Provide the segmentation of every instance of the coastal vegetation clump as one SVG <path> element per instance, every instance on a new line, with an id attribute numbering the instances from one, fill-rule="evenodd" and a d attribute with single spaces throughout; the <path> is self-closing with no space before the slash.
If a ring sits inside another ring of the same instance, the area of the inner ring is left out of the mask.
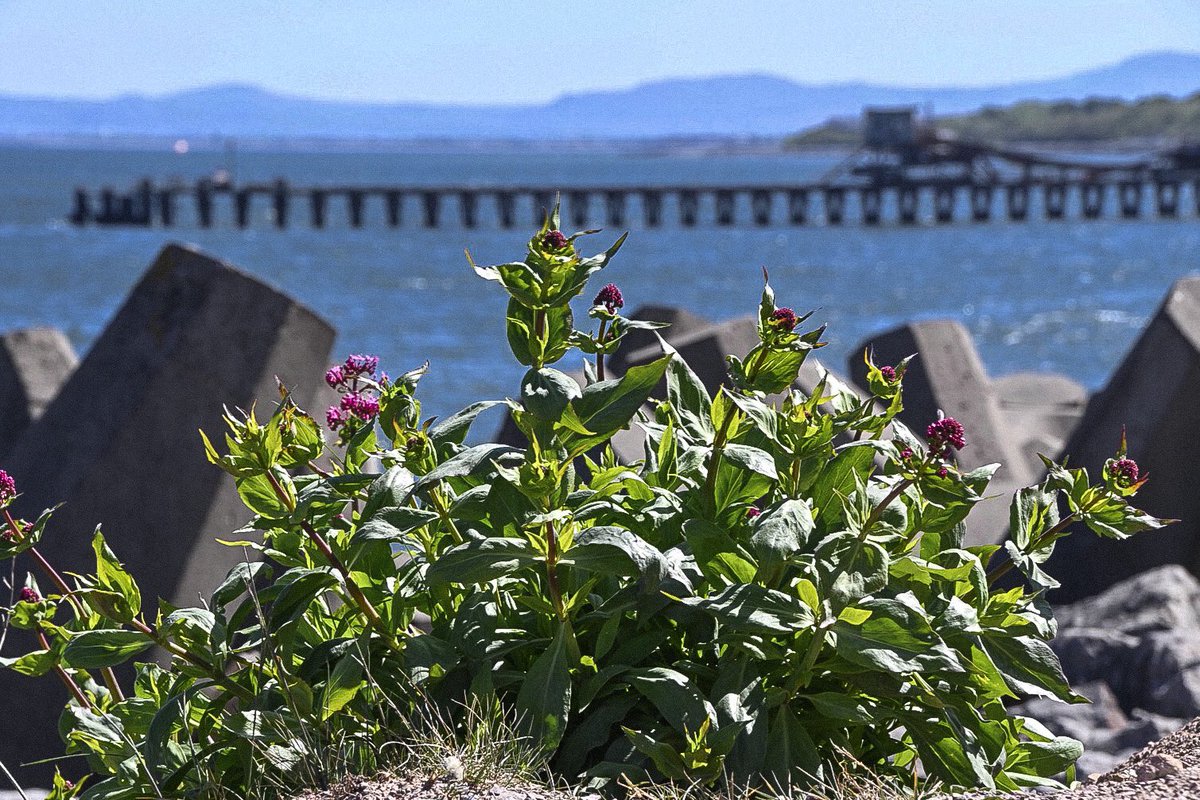
<path id="1" fill-rule="evenodd" d="M 283 796 L 389 766 L 435 730 L 478 751 L 479 719 L 502 720 L 511 757 L 578 785 L 618 791 L 643 782 L 804 788 L 838 781 L 848 763 L 907 788 L 930 781 L 1005 790 L 1050 785 L 1080 757 L 1082 746 L 1006 709 L 1006 701 L 1031 695 L 1079 703 L 1048 644 L 1056 629 L 1044 592 L 1056 584 L 1041 566 L 1073 526 L 1118 539 L 1165 523 L 1129 505 L 1145 479 L 1122 445 L 1099 477 L 1046 460 L 1046 479 L 1015 494 L 1007 544 L 968 546 L 964 522 L 998 465 L 962 472 L 954 459 L 972 435 L 952 418 L 931 419 L 919 436 L 898 421 L 907 362 L 869 366 L 869 396 L 861 397 L 828 374 L 807 394 L 793 387 L 824 330 L 782 305 L 764 280 L 754 349 L 728 358 L 729 384 L 712 395 L 668 344 L 660 359 L 609 378 L 604 364 L 631 329 L 656 326 L 620 316 L 625 299 L 613 283 L 598 290 L 580 331 L 571 306 L 624 241 L 588 258 L 579 251 L 582 234 L 564 235 L 555 210 L 533 236 L 521 261 L 473 269 L 508 295 L 505 331 L 512 355 L 527 368 L 513 399 L 477 402 L 443 420 L 424 417 L 417 390 L 428 365 L 390 377 L 373 356 L 353 355 L 324 375 L 340 400 L 323 414 L 329 433 L 282 388 L 276 408 L 228 412 L 224 440 L 202 439 L 209 460 L 230 474 L 252 517 L 227 543 L 257 552 L 214 589 L 204 608 L 178 608 L 146 598 L 97 530 L 93 574 L 61 576 L 37 548 L 54 530 L 52 508 L 31 522 L 9 514 L 21 477 L 0 473 L 1 555 L 35 567 L 16 589 L 7 624 L 31 633 L 29 651 L 4 663 L 21 674 L 63 682 L 72 697 L 62 716 L 66 773 L 86 780 L 56 779 L 52 798 Z M 467 442 L 471 423 L 494 406 L 510 414 L 529 447 Z M 622 464 L 610 442 L 632 424 L 646 433 L 643 459 Z M 573 350 L 586 355 L 580 379 L 556 368 Z"/>
<path id="2" fill-rule="evenodd" d="M 1006 106 L 988 106 L 971 113 L 936 117 L 936 126 L 968 140 L 1002 143 L 1071 144 L 1118 143 L 1131 140 L 1151 141 L 1164 139 L 1194 142 L 1200 129 L 1200 94 L 1181 99 L 1154 96 L 1132 101 L 1110 98 L 1090 98 L 1079 101 L 1025 101 Z M 834 119 L 786 139 L 787 146 L 794 148 L 819 147 L 856 147 L 863 141 L 859 121 Z"/>

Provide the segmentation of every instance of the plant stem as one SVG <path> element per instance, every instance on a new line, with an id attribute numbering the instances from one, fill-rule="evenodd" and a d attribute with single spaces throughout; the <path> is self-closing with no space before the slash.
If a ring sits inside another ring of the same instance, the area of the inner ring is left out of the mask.
<path id="1" fill-rule="evenodd" d="M 377 611 L 353 579 L 349 569 L 336 554 L 325 539 L 306 521 L 301 521 L 301 528 L 327 561 L 340 575 L 350 596 L 368 621 L 393 649 L 401 649 L 390 632 Z M 290 512 L 295 510 L 295 505 L 272 472 L 268 470 L 265 474 L 278 498 Z"/>
<path id="2" fill-rule="evenodd" d="M 605 381 L 605 364 L 603 352 L 599 349 L 596 354 L 596 372 L 598 381 Z M 597 340 L 602 349 L 605 340 L 607 320 L 601 318 L 599 326 L 599 330 Z"/>
<path id="3" fill-rule="evenodd" d="M 557 535 L 552 522 L 546 522 L 545 531 L 547 550 L 546 562 L 548 587 L 556 614 L 560 621 L 564 621 L 566 615 L 557 573 L 558 549 Z"/>
<path id="4" fill-rule="evenodd" d="M 1098 498 L 1087 505 L 1069 513 L 1053 526 L 1044 532 L 1035 540 L 1030 548 L 1030 552 L 1035 552 L 1047 543 L 1047 541 L 1061 533 L 1083 514 L 1087 513 L 1098 500 Z M 1009 572 L 1015 566 L 1015 562 L 1009 557 L 1007 560 L 988 572 L 987 577 L 989 588 L 997 581 Z M 1002 550 L 998 552 L 1007 552 Z"/>
<path id="5" fill-rule="evenodd" d="M 92 704 L 74 679 L 61 665 L 56 663 L 53 668 L 57 675 L 78 703 L 79 702 L 85 709 L 94 710 Z M 47 638 L 43 632 L 39 630 L 37 635 L 43 648 L 49 651 L 51 646 Z"/>
<path id="6" fill-rule="evenodd" d="M 230 680 L 228 676 L 209 661 L 161 635 L 140 619 L 135 618 L 129 623 L 133 628 L 144 635 L 157 645 L 206 672 L 216 683 L 226 686 L 242 700 L 254 701 L 254 694 Z"/>
<path id="7" fill-rule="evenodd" d="M 84 607 L 64 579 L 40 552 L 36 547 L 30 547 L 28 551 L 38 564 L 40 568 L 72 606 L 80 618 L 87 616 Z M 100 670 L 104 682 L 118 702 L 125 699 L 123 692 L 111 667 L 105 667 Z M 23 533 L 6 507 L 4 513 L 5 518 L 14 537 L 22 537 Z"/>

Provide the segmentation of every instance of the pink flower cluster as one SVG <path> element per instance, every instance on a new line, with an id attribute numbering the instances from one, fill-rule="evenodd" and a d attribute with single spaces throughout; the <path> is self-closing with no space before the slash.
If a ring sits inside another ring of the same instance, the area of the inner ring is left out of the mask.
<path id="1" fill-rule="evenodd" d="M 564 248 L 568 243 L 568 239 L 561 231 L 555 230 L 550 230 L 542 237 L 542 242 L 545 247 L 556 249 Z"/>
<path id="2" fill-rule="evenodd" d="M 20 590 L 18 597 L 20 601 L 32 603 L 38 603 L 41 599 L 37 592 L 30 587 L 26 586 Z"/>
<path id="3" fill-rule="evenodd" d="M 362 386 L 358 381 L 362 378 L 374 378 L 380 359 L 375 355 L 352 354 L 341 364 L 330 367 L 324 376 L 328 385 L 343 394 L 338 405 L 329 407 L 326 414 L 326 421 L 329 429 L 337 431 L 354 419 L 369 422 L 379 414 L 380 406 L 374 383 L 369 382 Z M 386 386 L 388 378 L 385 372 L 379 376 L 379 384 Z"/>
<path id="4" fill-rule="evenodd" d="M 1134 460 L 1127 458 L 1121 458 L 1121 459 L 1113 461 L 1108 465 L 1108 473 L 1120 486 L 1127 487 L 1131 486 L 1137 482 L 1140 476 L 1140 472 L 1139 467 Z"/>
<path id="5" fill-rule="evenodd" d="M 897 374 L 894 367 L 887 365 L 878 368 L 885 381 L 892 383 L 896 382 Z"/>
<path id="6" fill-rule="evenodd" d="M 0 507 L 7 505 L 17 495 L 15 480 L 5 471 L 0 468 Z"/>
<path id="7" fill-rule="evenodd" d="M 963 426 L 958 421 L 951 417 L 945 417 L 932 423 L 927 427 L 926 434 L 931 452 L 936 455 L 942 455 L 947 454 L 949 447 L 959 451 L 966 446 Z"/>
<path id="8" fill-rule="evenodd" d="M 795 328 L 798 323 L 798 319 L 792 308 L 782 307 L 775 310 L 770 318 L 770 324 L 786 332 L 790 332 Z"/>
<path id="9" fill-rule="evenodd" d="M 624 305 L 622 293 L 615 284 L 610 283 L 604 286 L 597 294 L 593 302 L 593 306 L 605 305 L 606 310 L 610 313 L 614 313 Z"/>

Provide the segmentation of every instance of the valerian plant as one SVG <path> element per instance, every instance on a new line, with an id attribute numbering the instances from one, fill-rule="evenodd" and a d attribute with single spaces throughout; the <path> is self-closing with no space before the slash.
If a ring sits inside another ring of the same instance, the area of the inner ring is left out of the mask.
<path id="1" fill-rule="evenodd" d="M 1007 544 L 967 546 L 964 523 L 997 467 L 961 471 L 953 458 L 971 434 L 952 418 L 932 419 L 921 438 L 898 421 L 906 363 L 868 367 L 869 396 L 861 397 L 827 374 L 809 394 L 796 389 L 798 373 L 823 334 L 762 290 L 756 347 L 729 360 L 729 383 L 712 395 L 668 344 L 659 359 L 610 378 L 604 360 L 638 322 L 620 317 L 624 298 L 611 283 L 597 293 L 589 314 L 597 329 L 576 331 L 570 304 L 621 246 L 584 258 L 553 213 L 530 241 L 523 261 L 473 269 L 507 293 L 506 339 L 526 372 L 512 400 L 478 402 L 440 421 L 423 417 L 416 391 L 426 366 L 390 379 L 372 356 L 352 356 L 324 377 L 342 396 L 325 417 L 336 443 L 285 392 L 266 422 L 253 412 L 229 412 L 223 447 L 203 438 L 209 460 L 230 474 L 253 517 L 233 542 L 262 556 L 235 568 L 200 609 L 148 603 L 97 531 L 95 574 L 64 579 L 37 551 L 52 512 L 31 523 L 6 515 L 0 554 L 37 566 L 9 613 L 10 625 L 35 631 L 40 647 L 4 663 L 25 675 L 55 674 L 71 693 L 61 726 L 72 771 L 93 774 L 86 783 L 55 782 L 54 797 L 121 798 L 273 794 L 378 766 L 421 704 L 433 703 L 445 717 L 481 704 L 516 719 L 559 776 L 597 786 L 625 778 L 812 786 L 846 758 L 909 784 L 927 776 L 954 785 L 1007 789 L 1050 784 L 1080 756 L 1081 745 L 1005 708 L 1016 697 L 1039 696 L 1079 703 L 1048 644 L 1056 628 L 1044 593 L 1056 584 L 1042 569 L 1058 538 L 1079 525 L 1113 539 L 1165 524 L 1128 504 L 1144 479 L 1122 448 L 1095 484 L 1085 471 L 1046 461 L 1047 478 L 1015 495 Z M 529 447 L 465 443 L 469 427 L 482 412 L 499 404 L 510 414 Z M 611 447 L 612 436 L 633 424 L 645 431 L 644 457 L 624 464 Z M 121 685 L 115 668 L 154 647 L 166 658 L 138 663 L 132 684 Z M 575 348 L 586 356 L 582 382 L 555 367 Z M 2 472 L 0 503 L 7 507 L 17 489 Z M 1018 587 L 999 581 L 1014 569 L 1025 577 Z"/>

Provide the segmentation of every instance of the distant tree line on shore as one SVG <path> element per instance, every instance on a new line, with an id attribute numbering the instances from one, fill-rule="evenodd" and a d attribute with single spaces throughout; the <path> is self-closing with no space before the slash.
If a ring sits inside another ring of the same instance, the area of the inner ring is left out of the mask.
<path id="1" fill-rule="evenodd" d="M 987 106 L 973 113 L 935 118 L 936 126 L 966 139 L 996 142 L 1093 143 L 1137 139 L 1163 138 L 1190 141 L 1200 140 L 1200 92 L 1185 99 L 1177 99 L 1166 96 L 1154 96 L 1131 102 L 1114 99 L 1090 98 L 1080 101 L 1025 101 L 1007 107 Z M 854 146 L 861 142 L 861 127 L 858 119 L 834 119 L 785 139 L 785 145 L 790 148 Z"/>

